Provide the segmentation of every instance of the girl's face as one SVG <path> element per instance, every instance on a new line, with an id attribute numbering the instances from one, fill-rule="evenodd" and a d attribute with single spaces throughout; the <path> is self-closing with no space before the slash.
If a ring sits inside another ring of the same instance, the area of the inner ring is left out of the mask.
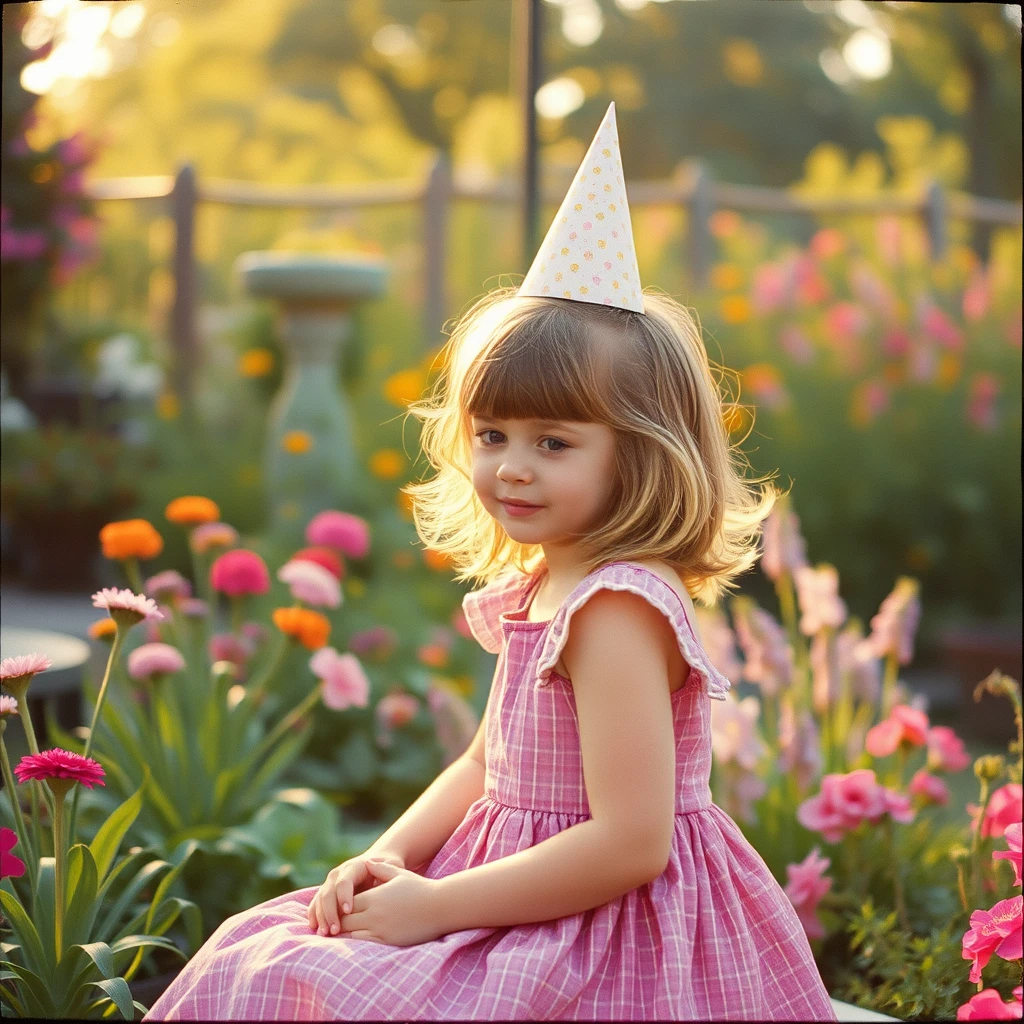
<path id="1" fill-rule="evenodd" d="M 572 545 L 578 540 L 570 535 L 583 534 L 598 526 L 614 483 L 615 435 L 607 424 L 562 421 L 498 420 L 473 416 L 472 421 L 473 485 L 483 505 L 513 540 L 526 544 Z M 504 503 L 509 499 L 530 503 L 532 508 L 516 508 Z"/>

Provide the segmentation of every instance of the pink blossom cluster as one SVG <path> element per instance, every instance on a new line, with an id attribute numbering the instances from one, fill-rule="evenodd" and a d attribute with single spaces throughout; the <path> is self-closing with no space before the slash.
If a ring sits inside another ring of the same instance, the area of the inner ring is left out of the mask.
<path id="1" fill-rule="evenodd" d="M 906 823 L 913 821 L 916 813 L 912 807 L 909 798 L 878 783 L 875 773 L 872 769 L 857 769 L 846 774 L 827 774 L 822 780 L 821 792 L 800 804 L 797 810 L 797 820 L 808 829 L 821 832 L 826 841 L 832 843 L 839 842 L 844 835 L 866 821 L 876 824 L 887 814 L 895 821 Z"/>
<path id="2" fill-rule="evenodd" d="M 793 905 L 809 939 L 824 938 L 825 930 L 816 912 L 820 900 L 830 890 L 833 880 L 823 875 L 831 863 L 830 859 L 820 856 L 819 847 L 815 847 L 801 863 L 786 865 L 788 882 L 784 890 Z"/>

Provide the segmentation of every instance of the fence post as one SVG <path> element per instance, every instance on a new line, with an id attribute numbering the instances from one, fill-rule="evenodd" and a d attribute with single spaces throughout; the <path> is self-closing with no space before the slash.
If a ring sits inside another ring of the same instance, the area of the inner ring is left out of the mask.
<path id="1" fill-rule="evenodd" d="M 423 197 L 423 242 L 424 308 L 423 332 L 424 344 L 431 348 L 439 343 L 446 309 L 446 292 L 445 287 L 447 246 L 446 234 L 452 188 L 451 164 L 446 153 L 440 152 L 430 169 Z"/>
<path id="2" fill-rule="evenodd" d="M 940 259 L 944 254 L 947 243 L 946 218 L 947 214 L 947 205 L 945 193 L 940 183 L 933 180 L 928 187 L 923 208 L 923 213 L 929 240 L 931 257 L 933 261 Z"/>
<path id="3" fill-rule="evenodd" d="M 714 211 L 714 184 L 710 173 L 702 161 L 696 161 L 693 166 L 692 188 L 689 200 L 689 254 L 694 284 L 698 287 L 704 287 L 707 282 L 713 251 L 713 242 L 710 231 L 710 218 Z"/>
<path id="4" fill-rule="evenodd" d="M 195 212 L 198 198 L 195 172 L 192 164 L 184 164 L 178 171 L 171 196 L 171 213 L 175 227 L 175 246 L 173 258 L 174 296 L 170 316 L 169 331 L 174 360 L 171 373 L 176 393 L 180 399 L 184 410 L 191 413 L 199 352 L 196 309 L 197 303 L 197 279 L 194 242 Z"/>

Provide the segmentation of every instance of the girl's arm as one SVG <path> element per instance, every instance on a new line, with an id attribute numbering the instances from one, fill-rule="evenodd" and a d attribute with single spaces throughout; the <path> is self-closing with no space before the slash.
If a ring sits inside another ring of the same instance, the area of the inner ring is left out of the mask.
<path id="1" fill-rule="evenodd" d="M 463 820 L 470 806 L 483 795 L 485 770 L 482 760 L 483 741 L 487 717 L 485 711 L 476 736 L 467 751 L 439 774 L 427 788 L 403 814 L 367 851 L 367 855 L 390 853 L 400 855 L 407 869 L 416 871 L 431 861 Z"/>
<path id="2" fill-rule="evenodd" d="M 668 865 L 675 822 L 675 742 L 668 663 L 675 637 L 669 622 L 641 596 L 626 592 L 598 591 L 574 616 L 563 657 L 571 675 L 577 712 L 590 818 L 515 854 L 438 879 L 438 909 L 446 932 L 478 927 L 498 927 L 550 920 L 595 908 L 657 878 Z"/>

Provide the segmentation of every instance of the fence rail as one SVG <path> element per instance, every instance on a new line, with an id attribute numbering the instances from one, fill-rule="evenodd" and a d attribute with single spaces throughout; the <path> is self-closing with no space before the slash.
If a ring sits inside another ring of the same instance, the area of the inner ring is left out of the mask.
<path id="1" fill-rule="evenodd" d="M 444 275 L 450 203 L 459 199 L 518 205 L 525 200 L 521 181 L 478 182 L 453 174 L 446 155 L 436 157 L 425 179 L 344 185 L 303 185 L 269 184 L 196 177 L 191 164 L 182 165 L 176 175 L 134 176 L 92 180 L 86 184 L 86 195 L 97 201 L 167 199 L 175 226 L 173 268 L 175 295 L 169 319 L 169 335 L 176 356 L 175 381 L 185 402 L 191 399 L 199 349 L 197 322 L 198 295 L 194 237 L 195 209 L 201 203 L 270 208 L 343 209 L 418 203 L 422 208 L 424 297 L 423 332 L 428 341 L 438 338 L 447 312 Z M 920 197 L 848 198 L 811 198 L 776 188 L 717 182 L 699 160 L 680 163 L 671 179 L 629 182 L 626 189 L 631 209 L 645 205 L 684 205 L 689 213 L 687 253 L 695 281 L 705 283 L 714 251 L 709 221 L 716 210 L 805 215 L 914 215 L 924 220 L 933 260 L 941 257 L 947 245 L 947 223 L 952 218 L 993 225 L 1021 225 L 1022 203 L 947 191 L 935 182 Z M 568 180 L 539 188 L 541 201 L 557 206 L 565 195 Z"/>

